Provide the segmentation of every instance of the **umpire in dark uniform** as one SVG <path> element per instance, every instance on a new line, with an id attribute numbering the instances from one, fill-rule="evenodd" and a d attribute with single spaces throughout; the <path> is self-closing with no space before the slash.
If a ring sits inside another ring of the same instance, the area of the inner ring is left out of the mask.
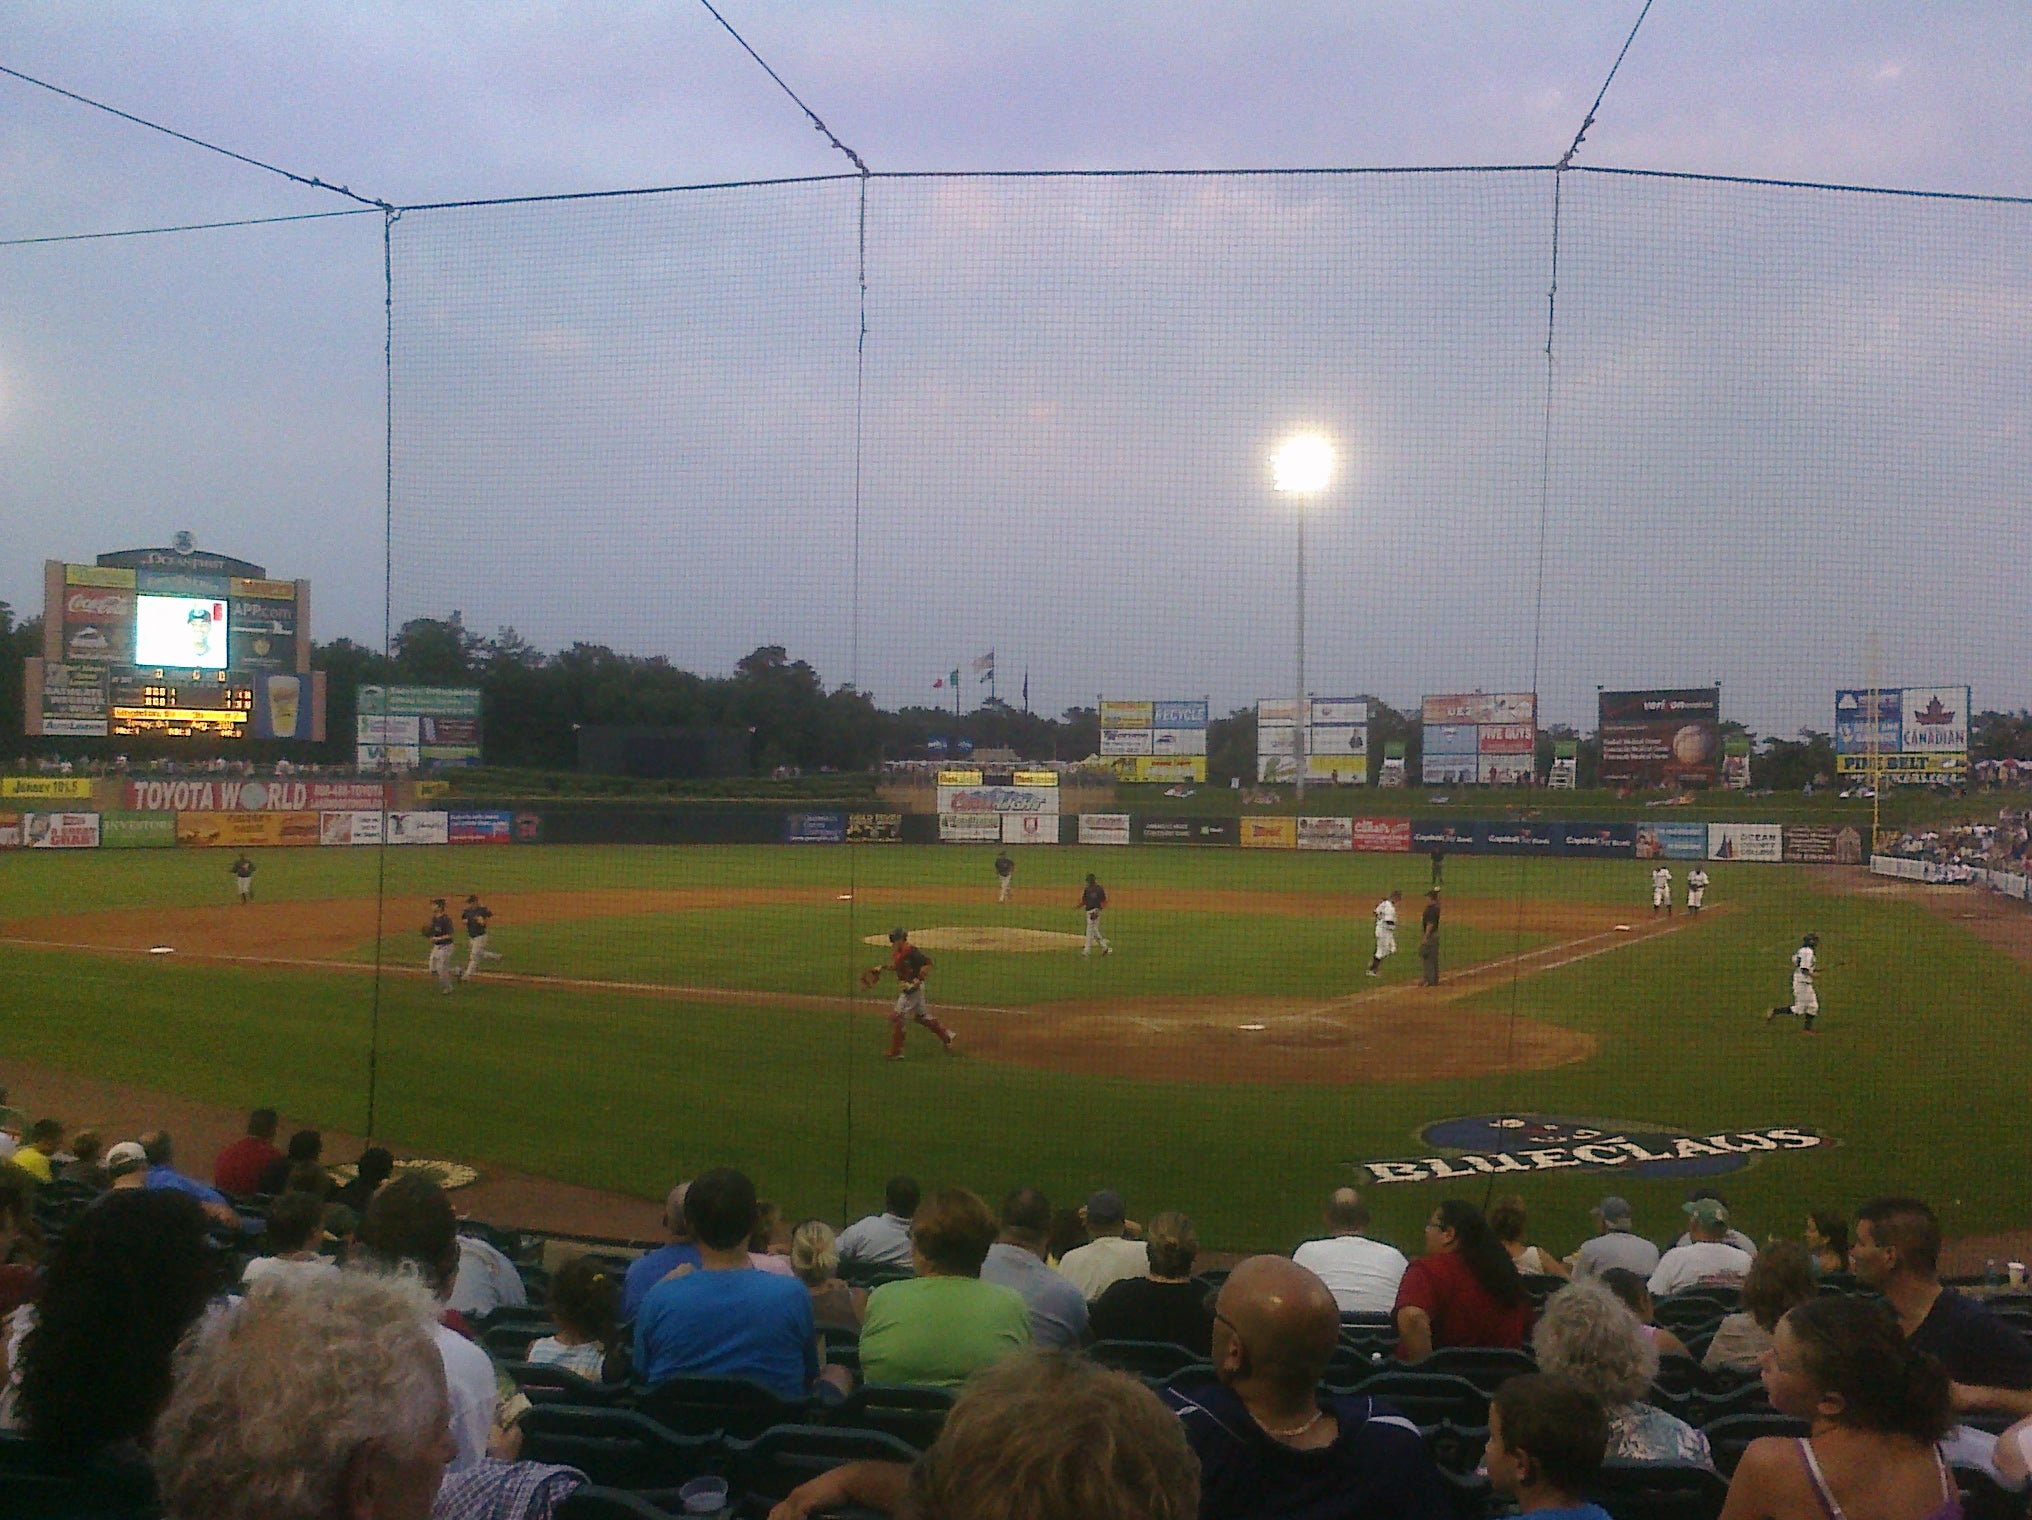
<path id="1" fill-rule="evenodd" d="M 1422 985 L 1435 986 L 1439 984 L 1439 934 L 1441 917 L 1440 894 L 1436 887 L 1426 893 L 1427 901 L 1422 914 L 1422 933 L 1418 952 L 1421 965 Z"/>

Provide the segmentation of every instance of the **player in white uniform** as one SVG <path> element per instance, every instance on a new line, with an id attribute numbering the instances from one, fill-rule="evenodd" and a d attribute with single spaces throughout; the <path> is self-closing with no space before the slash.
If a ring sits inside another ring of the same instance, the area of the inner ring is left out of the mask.
<path id="1" fill-rule="evenodd" d="M 1697 913 L 1703 908 L 1704 894 L 1709 882 L 1708 874 L 1702 867 L 1697 865 L 1688 873 L 1686 906 L 1690 914 Z"/>
<path id="2" fill-rule="evenodd" d="M 1652 901 L 1654 918 L 1661 909 L 1670 917 L 1672 913 L 1672 876 L 1669 868 L 1661 864 L 1652 872 Z"/>
<path id="3" fill-rule="evenodd" d="M 1401 890 L 1397 890 L 1378 903 L 1374 911 L 1374 928 L 1375 950 L 1366 974 L 1371 977 L 1379 977 L 1382 960 L 1396 952 L 1397 905 L 1402 899 Z"/>
<path id="4" fill-rule="evenodd" d="M 1793 998 L 1790 1006 L 1780 1005 L 1773 1007 L 1767 1016 L 1767 1024 L 1780 1015 L 1799 1015 L 1805 1032 L 1812 1032 L 1819 1009 L 1816 986 L 1817 952 L 1819 941 L 1817 934 L 1810 933 L 1804 936 L 1801 947 L 1793 953 Z"/>

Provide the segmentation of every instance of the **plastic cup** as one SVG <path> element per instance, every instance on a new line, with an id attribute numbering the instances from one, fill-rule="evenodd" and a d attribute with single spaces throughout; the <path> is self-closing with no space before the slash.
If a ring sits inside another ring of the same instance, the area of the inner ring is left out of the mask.
<path id="1" fill-rule="evenodd" d="M 276 738 L 295 738 L 297 733 L 301 686 L 299 678 L 293 675 L 273 675 L 267 681 L 267 694 L 271 730 Z"/>
<path id="2" fill-rule="evenodd" d="M 680 1488 L 679 1497 L 686 1515 L 711 1516 L 725 1514 L 727 1506 L 729 1487 L 726 1479 L 708 1476 L 691 1480 Z"/>

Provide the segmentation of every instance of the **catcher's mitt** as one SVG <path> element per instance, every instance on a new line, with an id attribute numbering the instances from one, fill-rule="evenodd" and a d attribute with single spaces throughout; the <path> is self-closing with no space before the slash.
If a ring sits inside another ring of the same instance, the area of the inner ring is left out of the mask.
<path id="1" fill-rule="evenodd" d="M 868 968 L 860 974 L 860 985 L 865 989 L 871 989 L 877 984 L 882 974 L 879 968 Z"/>

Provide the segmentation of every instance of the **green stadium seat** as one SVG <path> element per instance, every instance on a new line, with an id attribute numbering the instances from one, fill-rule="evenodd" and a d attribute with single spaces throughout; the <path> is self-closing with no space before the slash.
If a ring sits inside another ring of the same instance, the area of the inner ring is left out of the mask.
<path id="1" fill-rule="evenodd" d="M 557 1365 L 535 1365 L 523 1361 L 497 1359 L 497 1369 L 509 1378 L 534 1403 L 548 1403 L 592 1407 L 624 1407 L 632 1402 L 636 1391 L 626 1383 L 592 1382 Z"/>
<path id="2" fill-rule="evenodd" d="M 583 1471 L 595 1484 L 627 1489 L 674 1489 L 693 1478 L 710 1474 L 724 1475 L 729 1460 L 725 1443 L 715 1436 L 695 1436 L 676 1433 L 634 1410 L 545 1404 L 535 1404 L 522 1422 L 524 1440 L 521 1456 L 526 1460 L 570 1465 Z"/>
<path id="3" fill-rule="evenodd" d="M 676 1433 L 691 1435 L 721 1434 L 736 1439 L 751 1439 L 772 1426 L 806 1423 L 817 1407 L 816 1399 L 783 1400 L 764 1386 L 744 1379 L 680 1376 L 636 1392 L 636 1409 Z"/>
<path id="4" fill-rule="evenodd" d="M 11 1520 L 153 1520 L 160 1512 L 153 1472 L 145 1461 L 93 1461 L 78 1465 L 57 1460 L 29 1437 L 0 1433 L 0 1514 Z"/>
<path id="5" fill-rule="evenodd" d="M 586 1484 L 575 1490 L 564 1499 L 553 1512 L 554 1520 L 671 1520 L 680 1513 L 680 1507 L 675 1504 L 668 1508 L 652 1503 L 644 1496 L 612 1488 Z"/>
<path id="6" fill-rule="evenodd" d="M 1585 1496 L 1609 1511 L 1614 1520 L 1716 1520 L 1727 1496 L 1727 1482 L 1706 1469 L 1645 1462 L 1609 1462 Z"/>
<path id="7" fill-rule="evenodd" d="M 1764 1436 L 1805 1437 L 1811 1429 L 1807 1422 L 1767 1410 L 1756 1412 L 1731 1413 L 1705 1422 L 1700 1428 L 1708 1440 L 1717 1466 L 1724 1476 L 1731 1476 L 1750 1442 Z"/>
<path id="8" fill-rule="evenodd" d="M 521 1362 L 526 1360 L 528 1349 L 534 1341 L 554 1333 L 556 1326 L 547 1320 L 515 1320 L 491 1325 L 478 1333 L 479 1344 L 497 1361 Z"/>
<path id="9" fill-rule="evenodd" d="M 1102 1340 L 1088 1348 L 1088 1355 L 1101 1365 L 1160 1382 L 1188 1368 L 1207 1365 L 1206 1358 L 1186 1348 L 1170 1343 L 1129 1340 Z"/>
<path id="10" fill-rule="evenodd" d="M 743 1508 L 760 1514 L 786 1497 L 792 1489 L 818 1475 L 850 1461 L 873 1460 L 912 1464 L 920 1454 L 919 1449 L 892 1435 L 871 1429 L 829 1424 L 824 1426 L 794 1425 L 772 1427 L 750 1442 L 730 1444 L 731 1481 L 742 1497 Z"/>
<path id="11" fill-rule="evenodd" d="M 863 1384 L 829 1413 L 828 1425 L 877 1431 L 901 1441 L 919 1451 L 927 1449 L 936 1439 L 957 1395 L 953 1390 L 940 1387 L 903 1384 Z"/>
<path id="12" fill-rule="evenodd" d="M 1367 1395 L 1385 1401 L 1421 1428 L 1447 1423 L 1460 1427 L 1486 1425 L 1489 1397 L 1471 1381 L 1455 1375 L 1408 1369 L 1377 1373 L 1348 1388 L 1331 1391 Z"/>
<path id="13" fill-rule="evenodd" d="M 1418 1371 L 1451 1374 L 1464 1378 L 1490 1396 L 1509 1377 L 1536 1371 L 1535 1358 L 1526 1350 L 1488 1347 L 1448 1347 L 1436 1349 L 1416 1367 Z"/>

